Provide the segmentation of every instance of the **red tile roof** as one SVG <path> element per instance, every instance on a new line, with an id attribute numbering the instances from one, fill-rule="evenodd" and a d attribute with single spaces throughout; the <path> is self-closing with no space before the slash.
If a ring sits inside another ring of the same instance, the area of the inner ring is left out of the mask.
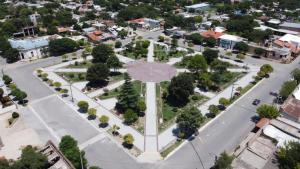
<path id="1" fill-rule="evenodd" d="M 267 118 L 264 118 L 260 119 L 258 123 L 257 122 L 256 127 L 261 128 L 268 124 L 269 124 L 270 120 Z"/>
<path id="2" fill-rule="evenodd" d="M 217 39 L 225 33 L 220 32 L 216 32 L 212 30 L 208 30 L 208 31 L 200 33 L 201 35 L 202 36 L 206 38 L 213 37 L 215 39 Z"/>
<path id="3" fill-rule="evenodd" d="M 144 18 L 137 18 L 139 19 L 134 19 L 127 22 L 131 23 L 140 23 L 144 22 Z"/>
<path id="4" fill-rule="evenodd" d="M 292 117 L 298 119 L 300 118 L 300 100 L 298 100 L 293 97 L 289 97 L 281 107 L 282 111 Z"/>
<path id="5" fill-rule="evenodd" d="M 95 34 L 93 33 L 95 32 L 87 34 L 88 38 L 89 38 L 93 41 L 100 41 L 101 40 L 100 36 L 98 36 Z"/>
<path id="6" fill-rule="evenodd" d="M 291 43 L 285 42 L 278 39 L 274 41 L 275 44 L 281 47 L 285 47 L 290 49 L 293 53 L 297 54 L 300 53 L 300 49 L 298 48 L 297 47 L 297 46 Z"/>

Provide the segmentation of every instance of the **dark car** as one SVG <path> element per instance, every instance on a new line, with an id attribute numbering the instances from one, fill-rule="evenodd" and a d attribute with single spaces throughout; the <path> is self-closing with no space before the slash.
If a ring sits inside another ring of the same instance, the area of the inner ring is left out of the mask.
<path id="1" fill-rule="evenodd" d="M 252 103 L 253 105 L 257 105 L 261 102 L 260 101 L 259 99 L 255 99 Z"/>
<path id="2" fill-rule="evenodd" d="M 271 90 L 270 95 L 277 97 L 278 95 L 278 93 L 273 91 L 272 92 Z"/>

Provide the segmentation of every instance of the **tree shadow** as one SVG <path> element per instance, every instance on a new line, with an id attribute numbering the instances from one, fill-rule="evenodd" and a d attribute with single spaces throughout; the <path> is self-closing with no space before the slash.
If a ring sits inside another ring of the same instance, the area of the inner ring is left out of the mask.
<path id="1" fill-rule="evenodd" d="M 95 120 L 97 116 L 93 115 L 89 115 L 87 118 L 89 120 Z"/>
<path id="2" fill-rule="evenodd" d="M 108 123 L 101 123 L 97 126 L 99 126 L 99 128 L 106 128 L 108 125 Z"/>
<path id="3" fill-rule="evenodd" d="M 123 147 L 124 147 L 128 149 L 132 149 L 133 145 L 134 144 L 128 144 L 124 142 L 122 143 Z"/>
<path id="4" fill-rule="evenodd" d="M 106 81 L 91 81 L 86 84 L 86 87 L 96 88 L 100 88 L 104 87 L 108 85 L 109 81 L 108 81 L 104 80 Z"/>

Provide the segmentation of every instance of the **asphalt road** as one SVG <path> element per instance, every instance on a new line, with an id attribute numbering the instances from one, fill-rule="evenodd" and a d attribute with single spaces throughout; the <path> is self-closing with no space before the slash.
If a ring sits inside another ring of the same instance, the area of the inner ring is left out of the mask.
<path id="1" fill-rule="evenodd" d="M 191 142 L 194 145 L 186 144 L 172 155 L 169 159 L 152 165 L 146 165 L 137 163 L 134 159 L 130 158 L 123 150 L 113 143 L 109 141 L 102 140 L 90 145 L 86 149 L 86 155 L 91 164 L 98 164 L 104 168 L 109 169 L 129 168 L 134 169 L 148 168 L 155 169 L 184 169 L 203 168 L 197 155 L 199 154 L 203 163 L 205 168 L 211 167 L 214 161 L 215 156 L 224 151 L 232 151 L 242 140 L 254 126 L 252 119 L 255 115 L 256 107 L 251 104 L 254 98 L 262 100 L 262 103 L 271 103 L 273 99 L 269 94 L 270 91 L 278 90 L 284 81 L 289 80 L 290 76 L 289 73 L 295 68 L 300 66 L 299 63 L 300 57 L 291 64 L 287 65 L 271 63 L 275 69 L 270 78 L 265 80 L 261 83 L 252 91 L 240 100 L 223 114 L 209 126 L 200 132 L 198 137 Z M 85 135 L 85 132 L 92 130 L 88 126 L 81 128 L 76 126 L 81 126 L 82 120 L 76 120 L 69 122 L 68 119 L 76 116 L 76 112 L 71 109 L 66 109 L 57 101 L 51 101 L 45 100 L 33 106 L 40 114 L 42 121 L 38 118 L 27 108 L 24 109 L 27 121 L 45 140 L 54 138 L 42 122 L 46 122 L 47 125 L 54 129 L 57 125 L 64 129 L 63 134 L 71 133 L 77 131 L 76 136 L 81 142 L 88 140 L 94 133 Z M 6 68 L 5 73 L 9 74 L 21 89 L 25 90 L 28 94 L 30 102 L 36 102 L 54 93 L 31 74 L 37 68 L 54 64 L 56 62 L 60 62 L 60 58 L 50 58 L 29 64 L 1 65 Z M 245 62 L 256 64 L 270 63 L 267 61 L 249 58 Z M 52 118 L 48 122 L 47 118 Z M 84 133 L 82 137 L 80 133 Z"/>

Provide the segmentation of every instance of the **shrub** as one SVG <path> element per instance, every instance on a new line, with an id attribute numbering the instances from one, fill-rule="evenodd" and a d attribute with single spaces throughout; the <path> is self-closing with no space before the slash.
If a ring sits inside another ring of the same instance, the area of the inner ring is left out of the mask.
<path id="1" fill-rule="evenodd" d="M 129 109 L 125 112 L 124 117 L 124 121 L 125 123 L 130 125 L 131 124 L 137 121 L 138 117 L 137 112 L 136 114 L 133 110 Z"/>
<path id="2" fill-rule="evenodd" d="M 107 125 L 109 120 L 109 117 L 104 115 L 102 115 L 99 119 L 100 124 L 105 125 Z"/>
<path id="3" fill-rule="evenodd" d="M 130 134 L 126 134 L 126 136 L 125 134 L 123 138 L 124 142 L 123 143 L 125 147 L 130 148 L 132 147 L 134 140 L 133 136 Z"/>
<path id="4" fill-rule="evenodd" d="M 91 109 L 88 109 L 88 114 L 90 118 L 95 118 L 97 113 L 97 109 L 93 108 L 89 108 Z"/>
<path id="5" fill-rule="evenodd" d="M 88 110 L 89 106 L 88 102 L 84 101 L 79 101 L 77 104 L 78 108 L 79 106 L 80 111 L 86 113 Z"/>
<path id="6" fill-rule="evenodd" d="M 12 82 L 12 78 L 11 77 L 7 75 L 3 75 L 2 80 L 3 78 L 4 83 L 7 85 L 11 83 Z"/>
<path id="7" fill-rule="evenodd" d="M 15 119 L 19 117 L 19 113 L 15 112 L 12 113 L 12 118 L 14 118 Z"/>

